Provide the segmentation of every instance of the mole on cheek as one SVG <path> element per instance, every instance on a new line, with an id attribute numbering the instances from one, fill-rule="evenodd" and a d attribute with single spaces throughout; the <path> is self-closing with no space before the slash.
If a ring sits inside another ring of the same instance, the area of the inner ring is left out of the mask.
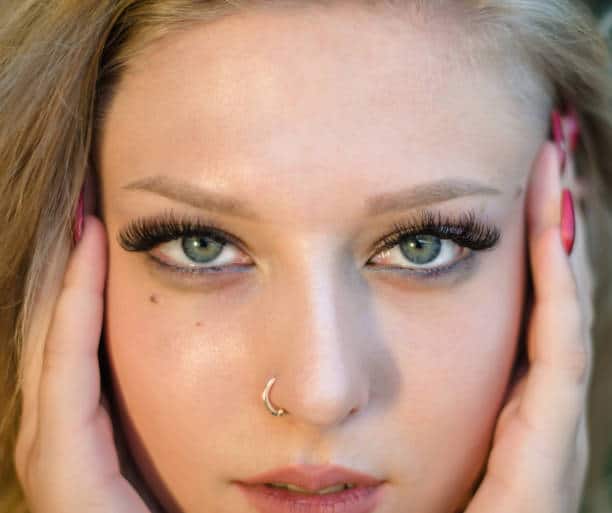
<path id="1" fill-rule="evenodd" d="M 202 326 L 202 322 L 197 321 L 199 322 L 196 323 L 196 327 L 200 327 Z"/>
<path id="2" fill-rule="evenodd" d="M 159 302 L 158 297 L 154 294 L 152 294 L 149 299 L 151 303 L 158 304 Z"/>

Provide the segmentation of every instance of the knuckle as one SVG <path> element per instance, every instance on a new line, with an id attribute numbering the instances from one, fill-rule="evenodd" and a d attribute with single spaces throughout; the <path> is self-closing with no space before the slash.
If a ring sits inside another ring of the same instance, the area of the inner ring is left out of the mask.
<path id="1" fill-rule="evenodd" d="M 558 307 L 558 312 L 565 325 L 574 333 L 578 334 L 582 332 L 582 327 L 584 323 L 583 314 L 577 296 L 571 295 L 573 296 L 567 296 L 562 300 L 560 300 Z"/>
<path id="2" fill-rule="evenodd" d="M 545 361 L 547 365 L 555 367 L 565 374 L 571 382 L 577 385 L 582 385 L 586 384 L 591 374 L 592 364 L 592 346 L 590 337 L 584 330 L 584 320 L 580 310 L 573 301 L 557 301 L 554 308 L 546 308 L 545 321 L 546 326 L 538 334 L 547 338 L 553 337 L 552 343 L 545 343 L 547 350 L 542 349 L 541 359 Z"/>
<path id="3" fill-rule="evenodd" d="M 586 344 L 575 341 L 564 353 L 563 365 L 564 370 L 567 374 L 572 382 L 577 385 L 585 385 L 590 374 L 591 364 L 591 354 Z"/>
<path id="4" fill-rule="evenodd" d="M 68 289 L 64 288 L 61 292 L 56 301 L 54 313 L 52 321 L 53 323 L 51 327 L 51 333 L 55 330 L 58 324 L 61 324 L 61 322 L 66 315 L 73 310 L 73 306 L 76 302 L 75 294 L 73 289 Z"/>
<path id="5" fill-rule="evenodd" d="M 569 273 L 568 273 L 559 281 L 559 285 L 561 293 L 566 297 L 572 298 L 574 301 L 578 302 L 580 292 L 578 284 L 573 270 L 570 265 Z"/>
<path id="6" fill-rule="evenodd" d="M 61 363 L 64 359 L 64 352 L 52 345 L 47 345 L 45 348 L 45 355 L 42 363 L 42 367 L 41 371 L 43 376 L 47 376 L 52 375 L 61 367 Z"/>
<path id="7" fill-rule="evenodd" d="M 551 333 L 548 329 L 548 336 L 555 336 L 559 338 L 554 343 L 556 347 L 554 359 L 574 384 L 581 385 L 585 384 L 590 376 L 592 364 L 592 349 L 589 334 L 585 329 L 586 323 L 578 302 L 571 298 L 557 299 L 554 308 L 549 310 L 548 320 L 555 323 L 556 327 Z"/>
<path id="8" fill-rule="evenodd" d="M 553 288 L 546 290 L 542 298 L 542 301 L 548 303 L 556 308 L 561 308 L 569 313 L 574 312 L 580 312 L 581 309 L 579 301 L 579 291 L 575 282 L 573 279 L 568 278 L 557 280 Z"/>

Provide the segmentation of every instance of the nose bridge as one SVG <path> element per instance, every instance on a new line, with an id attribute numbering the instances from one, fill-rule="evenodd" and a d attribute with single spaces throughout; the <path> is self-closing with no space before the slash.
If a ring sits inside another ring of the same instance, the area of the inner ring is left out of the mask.
<path id="1" fill-rule="evenodd" d="M 346 271 L 346 262 L 343 267 L 327 253 L 309 260 L 301 259 L 301 265 L 292 272 L 292 279 L 285 284 L 286 310 L 290 317 L 286 328 L 284 345 L 287 349 L 278 367 L 277 396 L 281 401 L 280 406 L 289 411 L 294 420 L 323 427 L 340 423 L 349 415 L 362 408 L 367 401 L 369 393 L 369 381 L 367 375 L 367 358 L 364 341 L 360 340 L 360 334 L 369 331 L 360 329 L 358 312 L 360 297 L 355 282 Z"/>

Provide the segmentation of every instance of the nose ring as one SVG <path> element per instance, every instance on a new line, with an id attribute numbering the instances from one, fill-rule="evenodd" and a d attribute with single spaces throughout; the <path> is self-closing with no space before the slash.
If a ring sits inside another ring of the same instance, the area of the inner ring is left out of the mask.
<path id="1" fill-rule="evenodd" d="M 272 377 L 268 382 L 266 386 L 262 395 L 263 400 L 267 408 L 271 414 L 278 417 L 284 415 L 288 413 L 283 409 L 276 409 L 271 403 L 269 397 L 270 390 L 276 380 L 276 377 Z"/>

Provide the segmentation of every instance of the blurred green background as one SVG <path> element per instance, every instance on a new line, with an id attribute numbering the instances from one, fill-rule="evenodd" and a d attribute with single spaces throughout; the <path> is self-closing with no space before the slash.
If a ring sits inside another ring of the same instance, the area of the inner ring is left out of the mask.
<path id="1" fill-rule="evenodd" d="M 610 443 L 607 458 L 607 464 L 605 470 L 604 481 L 601 485 L 598 492 L 589 494 L 583 504 L 581 513 L 612 513 L 612 433 L 610 433 Z M 612 41 L 612 0 L 586 0 L 595 13 L 603 22 L 602 27 Z"/>
<path id="2" fill-rule="evenodd" d="M 612 1 L 610 0 L 591 0 L 586 3 L 589 3 L 598 15 L 600 15 L 607 9 L 611 7 L 612 7 Z"/>
<path id="3" fill-rule="evenodd" d="M 604 482 L 598 493 L 589 495 L 583 503 L 581 513 L 612 513 L 612 432 L 610 435 L 610 447 L 608 450 L 607 464 L 605 469 Z M 588 0 L 587 2 L 591 7 L 595 13 L 603 22 L 603 27 L 605 27 L 608 34 L 612 40 L 612 0 Z"/>

